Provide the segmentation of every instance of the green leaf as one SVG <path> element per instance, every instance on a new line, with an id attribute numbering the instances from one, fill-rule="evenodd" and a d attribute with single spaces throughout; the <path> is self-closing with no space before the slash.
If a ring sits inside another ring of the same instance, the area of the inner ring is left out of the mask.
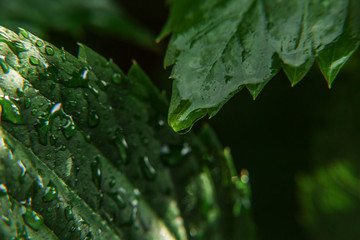
<path id="1" fill-rule="evenodd" d="M 95 0 L 79 0 L 73 1 L 69 0 L 57 1 L 34 0 L 30 1 L 24 0 L 13 0 L 9 1 L 0 1 L 0 19 L 1 25 L 11 29 L 15 29 L 19 27 L 25 28 L 40 36 L 45 37 L 51 35 L 53 31 L 65 32 L 78 38 L 86 31 L 96 32 L 112 36 L 117 36 L 132 43 L 151 49 L 156 49 L 154 34 L 144 27 L 135 19 L 126 12 L 121 5 L 111 0 L 104 0 L 100 2 Z"/>
<path id="2" fill-rule="evenodd" d="M 217 141 L 215 136 L 208 127 L 203 129 L 207 136 L 178 136 L 164 122 L 168 105 L 165 97 L 161 95 L 138 65 L 134 63 L 126 75 L 111 61 L 107 60 L 81 43 L 78 58 L 21 29 L 19 35 L 0 27 L 0 54 L 7 67 L 0 74 L 1 80 L 0 85 L 4 98 L 12 101 L 24 121 L 18 122 L 6 117 L 1 123 L 0 134 L 0 183 L 4 193 L 0 193 L 0 201 L 8 201 L 21 213 L 13 215 L 5 203 L 0 205 L 0 211 L 5 213 L 5 221 L 0 221 L 0 236 L 5 238 L 18 237 L 23 234 L 35 239 L 49 238 L 54 239 L 204 239 L 238 239 L 245 235 L 253 236 L 249 214 L 249 205 L 245 205 L 243 213 L 232 209 L 243 209 L 241 203 L 249 201 L 249 187 L 246 183 L 240 188 L 236 183 L 225 185 L 217 179 L 225 178 L 229 183 L 234 175 L 221 175 L 226 159 L 221 146 L 207 141 Z M 245 228 L 232 228 L 229 232 L 224 217 L 228 220 L 239 221 Z M 222 196 L 229 196 L 229 202 L 223 201 Z M 7 110 L 2 103 L 4 116 Z"/>
<path id="3" fill-rule="evenodd" d="M 230 0 L 190 1 L 170 0 L 171 10 L 169 19 L 158 40 L 172 33 L 164 62 L 165 67 L 173 65 L 172 73 L 170 78 L 174 79 L 171 102 L 169 112 L 169 123 L 175 131 L 185 131 L 190 129 L 194 122 L 207 115 L 213 117 L 229 99 L 245 86 L 255 99 L 267 82 L 282 68 L 293 86 L 303 79 L 316 60 L 330 87 L 339 70 L 359 45 L 359 18 L 360 6 L 358 0 L 331 0 L 327 1 L 313 0 L 280 1 L 270 0 Z"/>
<path id="4" fill-rule="evenodd" d="M 358 161 L 354 162 L 342 159 L 334 161 L 330 164 L 319 166 L 315 168 L 312 174 L 303 174 L 299 175 L 297 180 L 299 192 L 298 194 L 300 203 L 302 209 L 300 217 L 302 225 L 314 239 L 330 239 L 328 240 L 343 238 L 353 240 L 360 238 L 360 232 L 358 228 L 354 226 L 354 222 L 358 222 L 360 210 L 359 206 L 360 200 L 360 191 L 358 187 L 360 176 L 359 166 Z"/>

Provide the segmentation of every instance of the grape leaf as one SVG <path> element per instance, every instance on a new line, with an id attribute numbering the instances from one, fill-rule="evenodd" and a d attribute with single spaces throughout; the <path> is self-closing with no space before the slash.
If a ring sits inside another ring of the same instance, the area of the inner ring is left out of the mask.
<path id="1" fill-rule="evenodd" d="M 247 182 L 241 182 L 233 169 L 230 175 L 229 154 L 224 153 L 211 129 L 206 127 L 200 135 L 178 136 L 164 123 L 168 105 L 165 96 L 161 95 L 138 65 L 134 63 L 126 75 L 114 64 L 81 43 L 78 58 L 22 29 L 16 34 L 4 28 L 0 28 L 0 87 L 1 91 L 0 166 L 0 197 L 3 219 L 0 223 L 0 235 L 6 239 L 11 237 L 63 239 L 208 239 L 207 236 L 215 236 L 211 239 L 238 239 L 242 236 L 253 236 L 249 211 L 249 187 Z M 227 220 L 243 224 L 244 228 L 226 228 L 225 215 Z M 226 202 L 219 198 L 229 196 Z"/>
<path id="2" fill-rule="evenodd" d="M 245 87 L 255 99 L 263 88 L 271 79 L 282 68 L 288 77 L 292 86 L 301 81 L 316 60 L 330 88 L 340 69 L 359 45 L 360 18 L 359 20 L 360 5 L 358 0 L 306 0 L 287 1 L 267 0 L 212 0 L 208 1 L 170 0 L 171 10 L 169 19 L 158 39 L 159 40 L 172 33 L 164 62 L 165 67 L 174 65 L 170 78 L 174 79 L 171 101 L 169 111 L 169 123 L 175 131 L 188 131 L 195 122 L 206 115 L 213 117 L 231 97 Z"/>

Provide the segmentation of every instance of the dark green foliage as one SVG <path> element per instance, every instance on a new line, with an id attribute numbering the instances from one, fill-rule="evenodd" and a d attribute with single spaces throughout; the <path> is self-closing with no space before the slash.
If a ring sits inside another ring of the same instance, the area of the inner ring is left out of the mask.
<path id="1" fill-rule="evenodd" d="M 327 1 L 313 0 L 280 1 L 270 0 L 233 0 L 229 1 L 219 0 L 210 0 L 205 2 L 200 0 L 175 0 L 170 1 L 171 11 L 169 19 L 161 34 L 160 39 L 172 33 L 164 63 L 166 67 L 174 64 L 170 78 L 174 79 L 169 115 L 169 123 L 175 131 L 188 131 L 195 122 L 206 115 L 213 117 L 229 99 L 243 88 L 246 87 L 255 99 L 270 79 L 282 69 L 288 77 L 292 86 L 302 80 L 316 60 L 330 87 L 340 69 L 359 45 L 360 19 L 359 20 L 360 5 L 358 0 L 331 0 Z"/>
<path id="2" fill-rule="evenodd" d="M 65 32 L 73 36 L 79 37 L 85 31 L 95 32 L 98 34 L 105 34 L 111 36 L 117 36 L 126 40 L 147 48 L 152 49 L 156 48 L 154 40 L 155 38 L 153 33 L 146 29 L 124 10 L 121 5 L 114 0 L 63 0 L 59 1 L 27 0 L 5 0 L 0 2 L 0 17 L 1 25 L 10 29 L 15 29 L 19 27 L 25 28 L 33 33 L 43 37 L 51 35 L 52 31 Z"/>
<path id="3" fill-rule="evenodd" d="M 205 127 L 199 136 L 189 135 L 184 137 L 177 135 L 166 125 L 167 102 L 135 62 L 126 75 L 112 62 L 108 61 L 81 43 L 78 58 L 21 29 L 18 35 L 2 27 L 0 33 L 0 54 L 3 61 L 0 77 L 2 117 L 0 137 L 1 156 L 0 167 L 1 205 L 0 210 L 4 219 L 0 223 L 0 236 L 19 238 L 21 234 L 33 239 L 207 239 L 238 239 L 242 236 L 254 236 L 249 211 L 249 186 L 237 177 L 229 153 L 224 151 L 209 127 Z M 242 224 L 242 228 L 227 225 L 227 221 Z"/>

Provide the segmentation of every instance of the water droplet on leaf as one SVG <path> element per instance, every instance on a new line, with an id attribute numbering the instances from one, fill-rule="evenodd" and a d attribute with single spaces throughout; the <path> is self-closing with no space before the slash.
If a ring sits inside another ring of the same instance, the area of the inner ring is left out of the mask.
<path id="1" fill-rule="evenodd" d="M 25 213 L 22 215 L 25 222 L 28 226 L 37 231 L 38 230 L 42 227 L 43 223 L 43 219 L 41 215 L 37 214 L 36 212 L 31 210 L 32 209 L 26 209 Z"/>
<path id="2" fill-rule="evenodd" d="M 54 55 L 54 51 L 52 47 L 50 46 L 46 46 L 45 48 L 45 52 L 49 55 L 51 56 Z"/>
<path id="3" fill-rule="evenodd" d="M 121 195 L 121 192 L 119 191 L 117 192 L 107 194 L 110 196 L 120 209 L 124 209 L 126 206 L 126 204 Z"/>
<path id="4" fill-rule="evenodd" d="M 122 79 L 122 75 L 119 73 L 114 73 L 112 77 L 112 81 L 117 84 L 120 84 Z"/>
<path id="5" fill-rule="evenodd" d="M 101 167 L 100 156 L 96 156 L 94 160 L 91 164 L 91 166 L 92 178 L 95 185 L 99 188 L 101 187 L 101 182 L 102 174 Z"/>
<path id="6" fill-rule="evenodd" d="M 37 40 L 35 44 L 36 44 L 37 47 L 41 47 L 45 44 L 41 41 L 39 40 Z"/>
<path id="7" fill-rule="evenodd" d="M 37 57 L 31 56 L 29 59 L 30 64 L 36 66 L 40 65 L 40 61 L 36 58 Z"/>
<path id="8" fill-rule="evenodd" d="M 141 164 L 143 172 L 144 172 L 145 176 L 148 180 L 154 180 L 156 178 L 157 174 L 156 170 L 155 169 L 152 165 L 147 156 L 144 156 L 142 159 Z"/>
<path id="9" fill-rule="evenodd" d="M 21 172 L 18 178 L 19 181 L 22 185 L 25 181 L 25 178 L 27 169 L 26 168 L 22 162 L 20 161 L 18 161 L 18 164 L 21 169 Z"/>
<path id="10" fill-rule="evenodd" d="M 8 74 L 10 70 L 10 67 L 8 63 L 6 62 L 5 57 L 5 56 L 0 55 L 0 65 L 2 69 L 5 74 Z"/>
<path id="11" fill-rule="evenodd" d="M 56 188 L 54 184 L 50 181 L 45 190 L 45 193 L 43 197 L 43 201 L 46 202 L 50 202 L 56 199 L 57 199 L 58 194 Z"/>
<path id="12" fill-rule="evenodd" d="M 99 123 L 100 119 L 97 113 L 93 111 L 90 111 L 89 114 L 88 119 L 88 123 L 90 127 L 96 127 Z"/>

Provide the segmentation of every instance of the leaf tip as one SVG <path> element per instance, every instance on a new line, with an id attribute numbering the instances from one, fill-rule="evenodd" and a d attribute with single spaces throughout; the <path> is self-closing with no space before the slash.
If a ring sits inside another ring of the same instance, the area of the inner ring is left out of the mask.
<path id="1" fill-rule="evenodd" d="M 134 59 L 132 59 L 132 63 L 135 65 L 138 65 L 137 61 Z"/>

